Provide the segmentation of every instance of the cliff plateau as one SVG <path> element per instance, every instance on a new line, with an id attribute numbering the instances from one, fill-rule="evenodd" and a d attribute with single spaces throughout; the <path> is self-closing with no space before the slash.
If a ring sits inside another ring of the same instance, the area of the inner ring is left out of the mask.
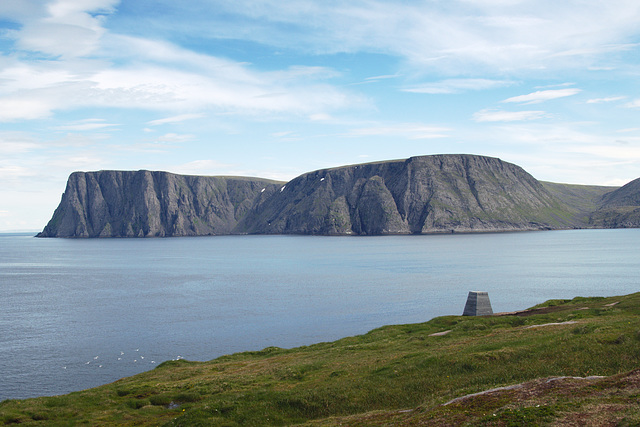
<path id="1" fill-rule="evenodd" d="M 640 192 L 640 179 L 622 188 L 541 183 L 517 165 L 486 156 L 453 154 L 413 157 L 408 159 L 346 166 L 309 172 L 286 183 L 256 178 L 185 176 L 164 172 L 124 171 L 76 172 L 70 176 L 60 204 L 39 237 L 138 237 L 231 234 L 280 234 L 369 235 L 531 230 L 594 227 L 640 226 L 640 209 L 630 208 L 629 203 L 637 203 Z"/>
<path id="2" fill-rule="evenodd" d="M 140 171 L 117 171 L 75 172 L 70 175 L 61 202 L 50 221 L 38 237 L 152 237 L 230 234 L 240 218 L 279 188 L 279 183 L 270 180 L 239 177 L 210 177 L 177 175 L 165 172 Z"/>
<path id="3" fill-rule="evenodd" d="M 373 235 L 484 231 L 533 230 L 572 226 L 568 209 L 556 199 L 534 178 L 518 166 L 494 158 L 470 155 L 435 155 L 410 158 L 403 160 L 364 164 L 321 170 L 302 175 L 289 182 L 261 205 L 259 209 L 251 211 L 238 224 L 237 230 L 246 233 L 339 234 Z"/>

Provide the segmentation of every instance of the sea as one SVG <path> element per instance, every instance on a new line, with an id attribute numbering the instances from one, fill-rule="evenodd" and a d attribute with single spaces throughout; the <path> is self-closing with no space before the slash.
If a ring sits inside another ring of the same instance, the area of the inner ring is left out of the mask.
<path id="1" fill-rule="evenodd" d="M 363 237 L 286 236 L 226 236 L 130 239 L 72 239 L 34 238 L 32 234 L 0 234 L 0 400 L 62 394 L 101 385 L 154 368 L 163 361 L 181 359 L 206 361 L 229 353 L 258 350 L 271 346 L 290 348 L 361 334 L 383 325 L 425 322 L 439 315 L 461 315 L 469 291 L 488 291 L 494 312 L 521 310 L 550 299 L 622 295 L 640 291 L 640 229 L 621 229 Z"/>

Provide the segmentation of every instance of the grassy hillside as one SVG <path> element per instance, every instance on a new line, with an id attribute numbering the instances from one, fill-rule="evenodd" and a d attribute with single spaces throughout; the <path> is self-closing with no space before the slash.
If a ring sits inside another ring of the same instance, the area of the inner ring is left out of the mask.
<path id="1" fill-rule="evenodd" d="M 603 195 L 613 192 L 620 187 L 597 186 L 589 185 L 564 184 L 541 181 L 541 184 L 555 197 L 567 205 L 575 215 L 576 224 L 584 226 L 588 224 L 590 214 L 600 208 L 602 203 Z"/>
<path id="2" fill-rule="evenodd" d="M 584 420 L 596 420 L 596 424 L 640 425 L 640 409 L 637 404 L 640 388 L 640 361 L 640 297 L 640 293 L 621 297 L 554 300 L 522 312 L 485 317 L 445 316 L 420 324 L 387 326 L 359 336 L 293 349 L 267 348 L 261 351 L 235 354 L 207 362 L 173 361 L 163 363 L 154 370 L 93 389 L 61 396 L 21 400 L 8 400 L 0 403 L 0 423 L 28 425 L 289 425 L 293 424 L 328 425 L 543 425 L 552 423 L 582 425 Z"/>

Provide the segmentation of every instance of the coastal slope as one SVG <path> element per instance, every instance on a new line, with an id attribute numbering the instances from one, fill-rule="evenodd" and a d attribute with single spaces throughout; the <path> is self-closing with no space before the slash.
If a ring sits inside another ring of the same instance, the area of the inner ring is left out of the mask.
<path id="1" fill-rule="evenodd" d="M 591 214 L 589 220 L 590 225 L 597 228 L 636 228 L 640 227 L 640 177 L 621 187 L 602 196 L 600 200 L 600 207 Z"/>
<path id="2" fill-rule="evenodd" d="M 561 425 L 636 426 L 640 424 L 638 397 L 640 390 L 640 342 L 637 323 L 640 315 L 640 293 L 623 296 L 601 297 L 577 297 L 571 300 L 552 300 L 526 310 L 489 316 L 441 316 L 422 323 L 384 326 L 362 335 L 289 349 L 275 347 L 223 356 L 206 362 L 174 360 L 158 364 L 155 369 L 101 386 L 64 395 L 0 402 L 0 423 L 25 426 L 76 425 L 107 426 L 234 426 L 247 425 L 274 426 L 293 425 L 318 426 L 524 426 Z"/>
<path id="3" fill-rule="evenodd" d="M 576 228 L 640 227 L 640 179 L 621 187 L 586 186 L 540 182 L 519 166 L 491 157 L 462 154 L 449 154 L 413 157 L 406 159 L 329 168 L 303 174 L 287 183 L 258 178 L 238 177 L 186 176 L 166 172 L 124 171 L 75 172 L 70 176 L 60 204 L 39 237 L 147 237 L 248 234 L 372 235 L 507 231 Z"/>

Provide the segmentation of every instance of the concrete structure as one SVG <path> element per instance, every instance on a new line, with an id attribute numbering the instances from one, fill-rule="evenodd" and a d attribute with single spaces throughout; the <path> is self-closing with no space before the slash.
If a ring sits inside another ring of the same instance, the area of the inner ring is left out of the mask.
<path id="1" fill-rule="evenodd" d="M 463 314 L 463 316 L 477 316 L 492 315 L 493 311 L 491 305 L 488 295 L 488 292 L 474 291 L 470 291 L 467 299 Z"/>

